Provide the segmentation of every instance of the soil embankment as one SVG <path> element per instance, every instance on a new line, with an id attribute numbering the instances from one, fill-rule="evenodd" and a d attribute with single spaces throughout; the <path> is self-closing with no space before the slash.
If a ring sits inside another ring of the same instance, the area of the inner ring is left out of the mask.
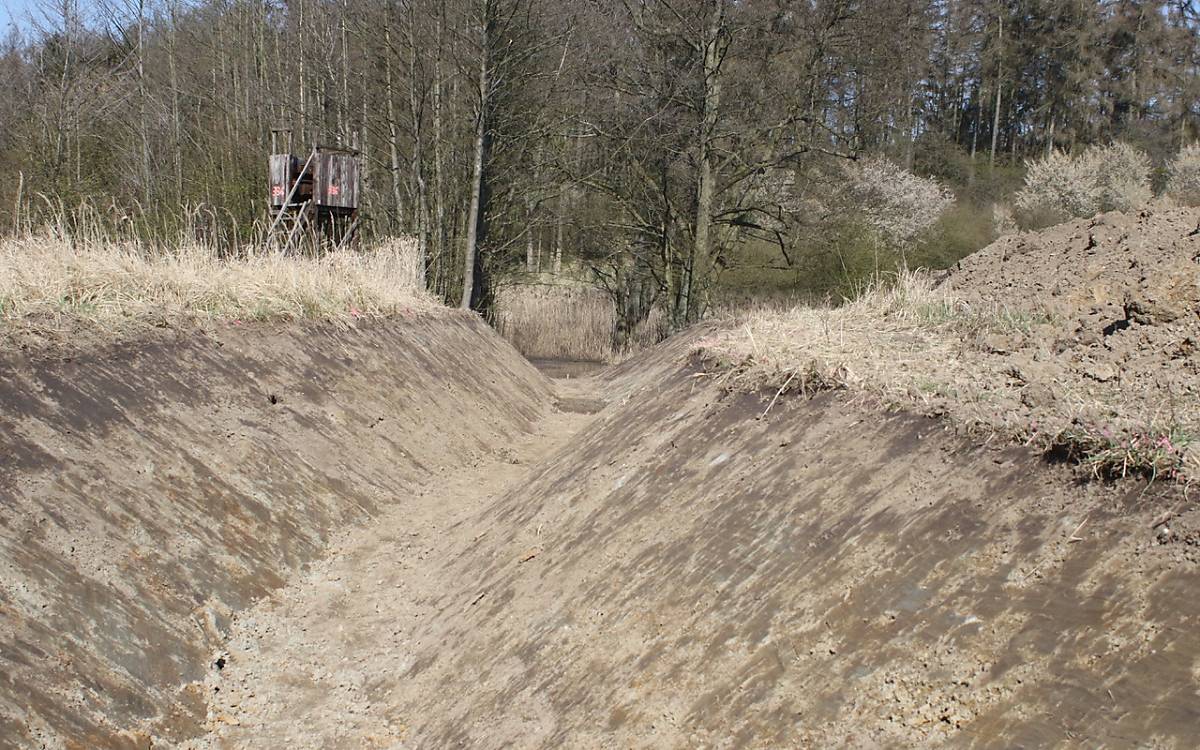
<path id="1" fill-rule="evenodd" d="M 157 340 L 69 358 L 7 356 L 0 364 L 0 566 L 0 747 L 139 748 L 182 740 L 203 727 L 209 696 L 203 682 L 214 668 L 233 614 L 290 579 L 346 529 L 412 503 L 415 495 L 460 473 L 509 461 L 508 444 L 531 430 L 550 402 L 548 384 L 520 356 L 472 316 L 447 316 L 358 326 L 224 327 L 207 333 L 163 334 Z"/>
<path id="2" fill-rule="evenodd" d="M 1200 584 L 1200 514 L 1175 485 L 1079 483 L 1076 472 L 1020 448 L 980 448 L 933 419 L 867 411 L 836 394 L 780 399 L 765 413 L 771 396 L 727 394 L 712 378 L 678 362 L 673 351 L 618 376 L 574 383 L 577 398 L 593 387 L 619 396 L 564 447 L 510 478 L 510 490 L 481 504 L 451 487 L 446 517 L 430 517 L 415 531 L 387 519 L 355 535 L 330 565 L 244 617 L 235 630 L 203 748 L 514 747 L 898 747 L 1193 746 L 1200 715 L 1196 702 L 1200 604 L 1188 594 Z M 536 438 L 516 450 L 524 461 L 558 442 Z"/>
<path id="3" fill-rule="evenodd" d="M 238 331 L 67 362 L 13 363 L 0 379 L 0 431 L 14 449 L 4 456 L 1 613 L 0 747 L 140 747 L 233 748 L 566 747 L 1195 747 L 1200 725 L 1200 512 L 1183 482 L 1095 479 L 1045 453 L 998 440 L 988 447 L 951 421 L 878 408 L 849 391 L 737 393 L 689 357 L 700 330 L 602 372 L 550 383 L 477 320 L 454 317 L 355 330 Z"/>

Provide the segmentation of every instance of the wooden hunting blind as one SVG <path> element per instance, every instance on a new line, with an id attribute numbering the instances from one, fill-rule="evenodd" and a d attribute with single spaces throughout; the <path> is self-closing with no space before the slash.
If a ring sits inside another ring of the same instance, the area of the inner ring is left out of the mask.
<path id="1" fill-rule="evenodd" d="M 269 203 L 273 216 L 269 233 L 274 237 L 284 237 L 283 248 L 288 251 L 299 247 L 307 237 L 314 249 L 330 244 L 336 249 L 347 245 L 355 236 L 359 223 L 358 205 L 360 186 L 359 159 L 357 149 L 316 145 L 303 161 L 291 153 L 278 153 L 276 134 L 284 131 L 275 131 L 272 135 L 272 153 L 269 158 Z"/>

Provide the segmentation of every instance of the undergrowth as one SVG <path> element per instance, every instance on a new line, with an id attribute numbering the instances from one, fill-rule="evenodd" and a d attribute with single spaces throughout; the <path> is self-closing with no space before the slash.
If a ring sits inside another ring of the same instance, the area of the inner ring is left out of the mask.
<path id="1" fill-rule="evenodd" d="M 1161 479 L 1175 480 L 1184 478 L 1194 466 L 1189 466 L 1191 449 L 1196 439 L 1181 426 L 1172 424 L 1125 431 L 1114 431 L 1110 428 L 1077 427 L 1063 431 L 1051 441 L 1048 451 L 1087 468 L 1096 478 L 1115 479 L 1134 476 L 1149 479 Z"/>

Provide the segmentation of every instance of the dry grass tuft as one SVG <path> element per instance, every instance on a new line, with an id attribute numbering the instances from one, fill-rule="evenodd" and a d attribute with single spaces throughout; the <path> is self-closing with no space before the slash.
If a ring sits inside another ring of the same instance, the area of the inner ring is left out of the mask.
<path id="1" fill-rule="evenodd" d="M 951 361 L 954 343 L 940 332 L 953 316 L 952 301 L 925 276 L 905 273 L 895 284 L 876 283 L 845 305 L 817 307 L 798 306 L 782 311 L 751 311 L 738 316 L 730 333 L 699 342 L 700 352 L 730 369 L 731 381 L 747 389 L 769 388 L 791 378 L 788 390 L 808 391 L 835 388 L 871 387 L 881 393 L 906 393 L 905 371 L 933 357 Z"/>
<path id="2" fill-rule="evenodd" d="M 923 274 L 906 272 L 890 283 L 876 283 L 851 302 L 838 307 L 798 307 L 782 312 L 753 312 L 732 321 L 725 331 L 698 341 L 696 353 L 734 389 L 782 394 L 792 392 L 808 395 L 824 390 L 843 389 L 888 407 L 903 406 L 950 418 L 967 429 L 1030 445 L 1088 467 L 1097 477 L 1140 476 L 1189 480 L 1200 476 L 1200 457 L 1195 449 L 1195 436 L 1200 434 L 1199 411 L 1185 409 L 1166 411 L 1148 406 L 1168 400 L 1158 393 L 1129 394 L 1118 382 L 1100 384 L 1068 365 L 1046 363 L 1054 359 L 1050 342 L 1038 338 L 1039 330 L 1050 326 L 1047 316 L 1013 309 L 971 309 Z"/>
<path id="3" fill-rule="evenodd" d="M 7 326 L 37 327 L 67 317 L 114 333 L 130 322 L 147 319 L 199 318 L 261 320 L 337 319 L 388 315 L 436 305 L 419 287 L 415 241 L 394 238 L 365 253 L 343 251 L 316 259 L 253 251 L 238 259 L 220 259 L 212 249 L 191 243 L 171 252 L 155 251 L 130 243 L 68 241 L 55 236 L 28 236 L 0 240 L 0 321 Z"/>
<path id="4" fill-rule="evenodd" d="M 665 323 L 657 311 L 652 311 L 649 319 L 637 328 L 625 352 L 614 349 L 614 333 L 617 323 L 616 311 L 612 298 L 601 290 L 584 284 L 552 281 L 540 284 L 511 284 L 501 288 L 496 301 L 496 324 L 498 331 L 526 356 L 533 358 L 599 361 L 614 361 L 632 352 L 659 343 L 666 335 Z"/>

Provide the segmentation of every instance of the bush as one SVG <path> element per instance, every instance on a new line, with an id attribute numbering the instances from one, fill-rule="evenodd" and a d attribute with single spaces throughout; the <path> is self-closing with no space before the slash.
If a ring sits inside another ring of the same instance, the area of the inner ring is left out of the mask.
<path id="1" fill-rule="evenodd" d="M 1074 157 L 1058 151 L 1028 164 L 1024 187 L 1016 194 L 1015 204 L 1027 226 L 1062 221 L 1072 218 L 1086 218 L 1101 212 L 1114 210 L 1129 211 L 1148 203 L 1152 196 L 1150 185 L 1150 162 L 1145 154 L 1124 143 L 1115 143 L 1109 146 L 1093 146 Z"/>
<path id="2" fill-rule="evenodd" d="M 921 135 L 915 145 L 912 168 L 914 172 L 932 177 L 952 186 L 966 185 L 970 180 L 975 169 L 969 154 L 950 137 L 934 129 Z"/>
<path id="3" fill-rule="evenodd" d="M 1100 211 L 1128 211 L 1137 209 L 1149 202 L 1153 196 L 1150 184 L 1151 163 L 1145 153 L 1123 143 L 1115 143 L 1107 148 L 1093 147 L 1088 150 L 1094 152 L 1096 183 L 1098 187 Z"/>
<path id="4" fill-rule="evenodd" d="M 954 195 L 936 180 L 919 177 L 884 158 L 869 157 L 848 168 L 849 196 L 855 209 L 862 215 L 866 223 L 886 240 L 901 244 L 907 244 L 934 226 L 945 211 L 954 204 Z"/>
<path id="5" fill-rule="evenodd" d="M 1170 163 L 1167 169 L 1167 181 L 1164 194 L 1183 205 L 1200 206 L 1200 143 L 1183 148 L 1175 159 Z"/>
<path id="6" fill-rule="evenodd" d="M 909 265 L 913 268 L 942 269 L 949 267 L 966 256 L 990 244 L 997 237 L 993 225 L 993 214 L 991 208 L 964 202 L 960 202 L 944 213 L 937 223 L 906 254 Z"/>

